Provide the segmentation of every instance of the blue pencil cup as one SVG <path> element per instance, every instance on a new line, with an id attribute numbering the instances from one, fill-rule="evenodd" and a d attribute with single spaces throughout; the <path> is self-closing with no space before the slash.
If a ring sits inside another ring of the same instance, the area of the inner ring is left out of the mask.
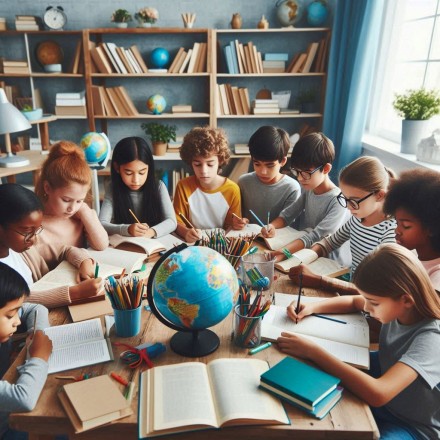
<path id="1" fill-rule="evenodd" d="M 114 313 L 115 323 L 115 329 L 117 337 L 124 337 L 126 338 L 136 336 L 140 332 L 141 316 L 142 305 L 135 309 L 129 309 L 123 310 L 113 309 Z"/>

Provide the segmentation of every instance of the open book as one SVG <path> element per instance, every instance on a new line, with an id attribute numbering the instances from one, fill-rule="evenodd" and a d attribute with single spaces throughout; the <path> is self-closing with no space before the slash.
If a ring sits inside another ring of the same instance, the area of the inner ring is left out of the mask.
<path id="1" fill-rule="evenodd" d="M 293 301 L 297 302 L 297 296 L 279 293 L 275 293 L 275 301 L 276 305 L 272 305 L 262 321 L 261 335 L 262 339 L 274 341 L 284 332 L 297 333 L 311 340 L 341 360 L 358 367 L 368 369 L 369 365 L 369 327 L 365 317 L 361 313 L 341 314 L 328 314 L 322 315 L 345 322 L 344 324 L 315 316 L 308 316 L 297 324 L 288 317 L 286 307 Z M 327 298 L 301 296 L 301 303 L 324 300 Z"/>
<path id="2" fill-rule="evenodd" d="M 164 236 L 159 239 L 139 237 L 123 236 L 118 234 L 114 234 L 109 237 L 110 246 L 126 250 L 145 253 L 148 256 L 168 250 L 175 246 L 184 243 L 180 239 L 170 234 Z"/>
<path id="3" fill-rule="evenodd" d="M 141 439 L 174 433 L 236 425 L 291 424 L 280 401 L 269 394 L 259 389 L 260 375 L 269 369 L 267 362 L 256 359 L 217 359 L 206 364 L 199 362 L 192 362 L 156 367 L 142 373 L 139 394 L 139 438 Z"/>
<path id="4" fill-rule="evenodd" d="M 314 251 L 310 249 L 302 249 L 292 254 L 292 257 L 277 263 L 275 263 L 275 268 L 285 273 L 289 272 L 290 268 L 297 266 L 301 264 L 306 264 L 310 270 L 316 274 L 335 277 L 348 273 L 350 270 L 348 267 L 340 265 L 337 261 L 324 257 L 318 257 L 318 254 Z"/>
<path id="5" fill-rule="evenodd" d="M 113 360 L 113 354 L 110 340 L 105 338 L 100 318 L 95 319 L 69 324 L 46 328 L 43 332 L 51 339 L 53 346 L 53 350 L 50 356 L 48 373 L 53 373 L 61 371 L 79 368 L 85 366 Z"/>

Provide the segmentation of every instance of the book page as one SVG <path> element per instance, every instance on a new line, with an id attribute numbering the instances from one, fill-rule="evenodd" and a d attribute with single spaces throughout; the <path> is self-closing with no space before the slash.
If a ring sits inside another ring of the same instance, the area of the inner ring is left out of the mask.
<path id="1" fill-rule="evenodd" d="M 237 424 L 240 419 L 246 424 L 253 423 L 266 424 L 270 421 L 278 421 L 282 423 L 290 423 L 280 401 L 276 398 L 258 388 L 261 374 L 269 368 L 267 362 L 256 359 L 218 359 L 208 364 L 208 371 L 211 382 L 219 425 L 222 426 L 229 421 L 235 421 L 230 425 Z"/>
<path id="2" fill-rule="evenodd" d="M 157 239 L 152 239 L 141 237 L 134 237 L 122 236 L 118 234 L 114 234 L 109 237 L 109 242 L 111 246 L 115 248 L 122 244 L 127 243 L 132 244 L 138 246 L 144 250 L 147 255 L 150 255 L 154 253 L 159 252 L 167 248 Z"/>
<path id="3" fill-rule="evenodd" d="M 237 237 L 250 236 L 254 234 L 258 235 L 261 231 L 262 227 L 258 224 L 254 224 L 248 223 L 242 230 L 238 230 L 230 229 L 226 235 L 226 237 Z"/>
<path id="4" fill-rule="evenodd" d="M 215 412 L 206 368 L 205 364 L 196 362 L 189 362 L 187 363 L 157 367 L 151 370 L 154 375 L 154 384 L 153 388 L 154 398 L 154 418 L 153 427 L 155 431 L 193 425 L 202 425 L 217 426 Z"/>
<path id="5" fill-rule="evenodd" d="M 100 266 L 99 275 L 104 278 L 110 275 L 120 274 L 124 267 L 128 273 L 130 273 L 141 268 L 143 263 L 147 260 L 148 256 L 142 253 L 116 249 L 109 247 L 102 251 L 97 251 L 90 248 L 86 249 L 93 259 L 98 262 Z M 110 264 L 114 269 L 113 273 L 106 273 L 105 266 Z"/>
<path id="6" fill-rule="evenodd" d="M 291 227 L 287 226 L 287 227 L 276 229 L 276 233 L 275 237 L 269 238 L 263 238 L 263 239 L 267 246 L 271 250 L 277 250 L 285 246 L 291 242 L 299 238 L 307 232 L 305 231 L 299 231 Z"/>

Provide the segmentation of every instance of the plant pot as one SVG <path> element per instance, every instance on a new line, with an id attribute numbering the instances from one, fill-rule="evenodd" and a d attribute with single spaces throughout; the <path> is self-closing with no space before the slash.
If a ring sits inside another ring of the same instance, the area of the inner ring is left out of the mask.
<path id="1" fill-rule="evenodd" d="M 42 108 L 38 108 L 33 110 L 27 111 L 22 111 L 22 114 L 30 121 L 38 120 L 42 118 L 43 114 L 43 112 Z"/>
<path id="2" fill-rule="evenodd" d="M 139 25 L 139 27 L 146 28 L 150 28 L 152 27 L 152 23 L 148 22 L 141 22 Z"/>
<path id="3" fill-rule="evenodd" d="M 402 120 L 401 152 L 401 153 L 406 154 L 416 154 L 418 145 L 422 139 L 427 137 L 431 134 L 430 131 L 430 120 Z"/>
<path id="4" fill-rule="evenodd" d="M 167 148 L 167 143 L 158 141 L 157 142 L 153 142 L 153 155 L 158 156 L 162 156 L 166 154 Z"/>
<path id="5" fill-rule="evenodd" d="M 116 22 L 115 25 L 117 28 L 126 28 L 128 27 L 128 23 L 126 22 Z"/>

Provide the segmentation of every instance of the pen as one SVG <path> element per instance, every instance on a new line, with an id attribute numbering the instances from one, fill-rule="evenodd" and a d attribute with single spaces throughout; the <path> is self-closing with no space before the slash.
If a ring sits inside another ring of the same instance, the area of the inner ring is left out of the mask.
<path id="1" fill-rule="evenodd" d="M 257 221 L 263 228 L 266 227 L 266 226 L 252 210 L 249 210 L 249 211 L 254 217 Z"/>
<path id="2" fill-rule="evenodd" d="M 99 263 L 97 262 L 96 261 L 94 276 L 95 279 L 98 278 L 99 270 Z"/>
<path id="3" fill-rule="evenodd" d="M 195 229 L 191 222 L 187 219 L 183 213 L 179 212 L 178 214 L 180 218 L 181 218 L 184 223 L 186 227 L 190 228 Z"/>
<path id="4" fill-rule="evenodd" d="M 299 287 L 298 298 L 296 307 L 295 312 L 297 315 L 300 311 L 300 303 L 302 291 L 302 286 L 303 276 L 302 271 L 299 275 Z M 297 318 L 296 323 L 298 323 L 298 319 Z"/>
<path id="5" fill-rule="evenodd" d="M 36 331 L 36 326 L 38 314 L 38 310 L 35 310 L 34 319 L 33 332 L 34 336 Z"/>
<path id="6" fill-rule="evenodd" d="M 129 385 L 128 384 L 128 381 L 120 376 L 114 372 L 111 372 L 110 374 L 113 379 L 125 386 Z"/>
<path id="7" fill-rule="evenodd" d="M 313 313 L 312 314 L 313 316 L 324 319 L 339 323 L 343 324 L 347 324 L 347 322 L 345 321 L 334 318 L 327 316 L 319 314 Z"/>
<path id="8" fill-rule="evenodd" d="M 263 344 L 249 350 L 248 353 L 251 355 L 255 354 L 267 348 L 269 348 L 272 344 L 271 342 L 267 342 Z"/>
<path id="9" fill-rule="evenodd" d="M 270 216 L 270 211 L 268 211 L 267 216 L 267 222 L 266 229 L 269 230 Z"/>
<path id="10" fill-rule="evenodd" d="M 129 211 L 130 213 L 136 221 L 137 223 L 141 224 L 141 223 L 132 210 L 129 208 Z"/>

